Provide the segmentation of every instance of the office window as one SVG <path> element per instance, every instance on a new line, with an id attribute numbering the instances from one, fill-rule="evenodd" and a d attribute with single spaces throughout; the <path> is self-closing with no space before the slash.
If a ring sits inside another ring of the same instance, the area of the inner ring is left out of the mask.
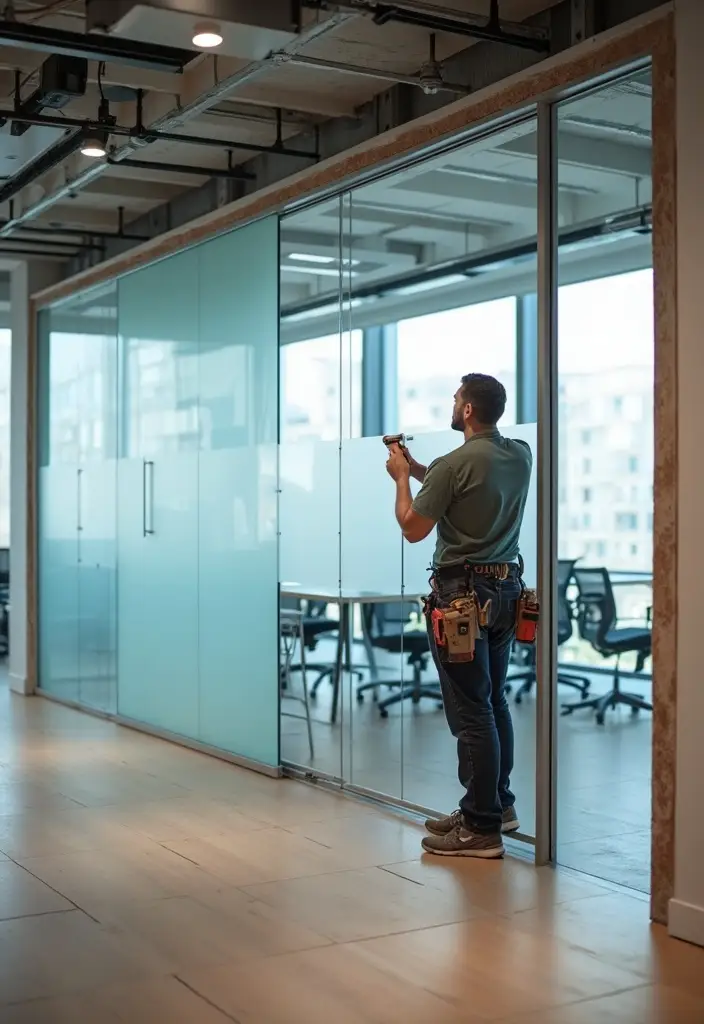
<path id="1" fill-rule="evenodd" d="M 583 473 L 587 474 L 591 473 L 591 460 L 587 458 L 583 460 Z"/>
<path id="2" fill-rule="evenodd" d="M 287 442 L 309 439 L 322 440 L 337 440 L 340 436 L 341 415 L 343 436 L 359 437 L 361 433 L 362 404 L 361 400 L 362 380 L 362 332 L 356 329 L 343 339 L 342 347 L 338 334 L 288 344 L 281 346 L 281 440 Z M 342 414 L 340 399 L 342 383 Z M 341 382 L 341 360 L 343 369 Z"/>
<path id="3" fill-rule="evenodd" d="M 411 433 L 445 429 L 449 426 L 453 405 L 453 397 L 464 374 L 481 371 L 496 377 L 503 383 L 507 393 L 507 407 L 500 426 L 509 426 L 516 423 L 516 299 L 510 297 L 399 321 L 397 330 L 398 429 Z"/>
<path id="4" fill-rule="evenodd" d="M 590 513 L 584 513 L 582 519 L 582 523 L 585 529 L 591 528 L 592 522 L 592 518 Z M 574 521 L 578 524 L 580 522 L 577 516 Z"/>
<path id="5" fill-rule="evenodd" d="M 601 557 L 609 570 L 651 571 L 651 541 L 641 536 L 635 550 L 629 542 L 619 548 L 618 535 L 635 529 L 652 534 L 652 515 L 646 506 L 641 517 L 632 511 L 652 496 L 653 454 L 653 368 L 652 269 L 565 285 L 559 289 L 559 384 L 560 456 L 559 485 L 567 483 L 567 501 L 559 503 L 559 557 L 582 557 L 593 525 L 598 525 L 604 553 Z M 587 460 L 594 486 L 584 487 Z M 579 518 L 579 529 L 573 527 L 573 514 Z M 582 447 L 589 444 L 588 457 Z"/>
<path id="6" fill-rule="evenodd" d="M 626 530 L 636 530 L 638 527 L 638 517 L 636 513 L 626 512 L 616 513 L 615 519 L 616 529 L 621 531 Z"/>

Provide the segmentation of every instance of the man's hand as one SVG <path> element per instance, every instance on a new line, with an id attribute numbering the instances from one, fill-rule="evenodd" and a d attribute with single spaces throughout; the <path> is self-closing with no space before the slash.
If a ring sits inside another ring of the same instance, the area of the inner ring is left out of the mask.
<path id="1" fill-rule="evenodd" d="M 387 473 L 396 481 L 408 479 L 410 472 L 410 466 L 408 461 L 401 448 L 398 444 L 393 444 L 389 446 L 389 456 L 386 465 Z"/>

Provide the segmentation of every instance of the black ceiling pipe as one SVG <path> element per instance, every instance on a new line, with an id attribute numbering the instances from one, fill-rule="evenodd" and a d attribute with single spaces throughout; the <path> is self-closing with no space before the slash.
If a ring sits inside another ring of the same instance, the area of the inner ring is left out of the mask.
<path id="1" fill-rule="evenodd" d="M 236 167 L 230 168 L 219 168 L 193 167 L 188 165 L 126 158 L 121 160 L 108 159 L 109 163 L 115 166 L 125 166 L 147 170 L 164 171 L 179 174 L 184 174 L 212 178 L 220 178 L 232 180 L 254 180 L 256 175 Z"/>
<path id="2" fill-rule="evenodd" d="M 195 58 L 197 52 L 151 43 L 145 43 L 106 34 L 85 34 L 58 30 L 3 18 L 0 22 L 0 45 L 12 46 L 28 50 L 79 57 L 100 62 L 104 61 L 137 68 L 174 73 L 181 73 L 187 64 Z"/>
<path id="3" fill-rule="evenodd" d="M 269 153 L 284 156 L 319 160 L 319 153 L 290 148 L 283 145 L 276 144 L 268 146 L 222 139 L 204 138 L 156 130 L 152 132 L 145 128 L 143 136 L 136 135 L 135 137 L 142 138 L 144 142 L 164 141 L 220 148 L 226 148 L 233 151 L 239 150 L 262 154 Z"/>
<path id="4" fill-rule="evenodd" d="M 9 201 L 25 187 L 32 183 L 45 173 L 61 163 L 79 149 L 84 139 L 84 132 L 75 130 L 69 132 L 23 167 L 0 187 L 0 203 Z"/>
<path id="5" fill-rule="evenodd" d="M 141 242 L 150 240 L 151 236 L 132 234 L 125 232 L 113 232 L 88 228 L 74 228 L 51 225 L 44 227 L 29 224 L 19 226 L 14 229 L 16 232 L 46 236 L 53 235 L 60 236 L 75 237 L 83 239 L 87 238 L 113 240 L 120 240 Z M 0 220 L 0 231 L 10 222 Z"/>
<path id="6" fill-rule="evenodd" d="M 64 260 L 80 255 L 80 250 L 75 250 L 74 253 L 61 251 L 50 251 L 39 249 L 9 248 L 3 248 L 0 248 L 0 256 L 8 257 L 21 256 L 44 258 L 52 258 Z M 3 245 L 9 240 L 3 240 Z"/>
<path id="7" fill-rule="evenodd" d="M 375 23 L 379 25 L 395 22 L 420 27 L 431 31 L 465 36 L 479 40 L 507 45 L 542 53 L 547 53 L 550 49 L 550 41 L 546 38 L 541 38 L 509 32 L 502 29 L 498 19 L 490 17 L 485 25 L 475 25 L 456 19 L 427 12 L 423 12 L 393 5 L 368 3 L 363 8 L 372 16 Z"/>
<path id="8" fill-rule="evenodd" d="M 74 252 L 77 250 L 102 250 L 103 246 L 94 242 L 64 241 L 55 240 L 51 238 L 29 238 L 17 237 L 4 240 L 8 243 L 15 241 L 19 244 L 25 246 L 32 245 L 37 245 L 54 248 L 58 250 L 64 249 L 68 249 Z M 17 229 L 19 235 L 23 229 Z"/>

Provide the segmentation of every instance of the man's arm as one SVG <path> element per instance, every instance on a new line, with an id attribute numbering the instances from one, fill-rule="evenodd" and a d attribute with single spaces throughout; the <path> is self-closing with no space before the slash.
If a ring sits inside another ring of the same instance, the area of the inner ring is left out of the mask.
<path id="1" fill-rule="evenodd" d="M 432 518 L 425 517 L 414 511 L 412 507 L 413 500 L 410 489 L 409 475 L 397 477 L 396 485 L 395 515 L 404 537 L 411 543 L 416 543 L 422 541 L 429 535 L 436 523 Z"/>
<path id="2" fill-rule="evenodd" d="M 424 481 L 427 471 L 427 467 L 415 460 L 409 453 L 408 455 L 408 459 L 410 470 L 410 475 L 417 481 L 422 484 Z"/>

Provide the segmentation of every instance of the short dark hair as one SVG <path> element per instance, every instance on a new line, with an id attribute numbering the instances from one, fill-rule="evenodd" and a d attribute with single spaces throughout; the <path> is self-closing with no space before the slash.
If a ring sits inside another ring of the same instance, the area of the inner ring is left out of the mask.
<path id="1" fill-rule="evenodd" d="M 504 413 L 507 399 L 505 388 L 498 380 L 491 376 L 479 373 L 471 373 L 462 377 L 461 395 L 466 403 L 471 403 L 474 415 L 479 423 L 488 426 L 494 426 Z"/>

